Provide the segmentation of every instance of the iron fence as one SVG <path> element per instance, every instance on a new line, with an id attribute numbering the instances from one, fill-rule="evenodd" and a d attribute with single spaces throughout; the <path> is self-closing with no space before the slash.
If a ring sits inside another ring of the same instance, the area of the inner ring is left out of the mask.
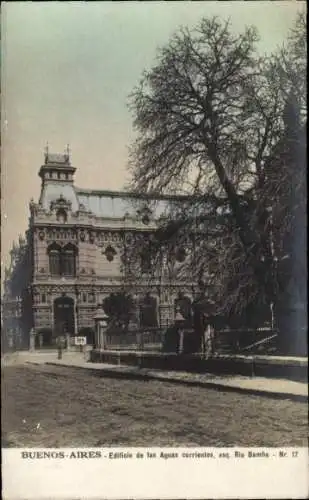
<path id="1" fill-rule="evenodd" d="M 214 351 L 216 352 L 246 353 L 253 352 L 259 345 L 259 349 L 265 348 L 266 349 L 276 343 L 277 333 L 267 326 L 262 328 L 250 329 L 221 330 L 215 332 L 214 339 Z"/>
<path id="2" fill-rule="evenodd" d="M 213 332 L 210 340 L 212 344 L 209 348 L 209 352 L 220 354 L 236 354 L 238 353 L 249 354 L 260 350 L 275 349 L 277 336 L 276 332 L 267 327 L 254 329 L 221 330 Z M 150 328 L 131 331 L 117 332 L 111 332 L 105 335 L 105 350 L 160 351 L 179 352 L 179 336 L 174 333 L 173 338 L 170 337 L 171 342 L 169 342 L 169 337 L 168 330 L 161 328 Z M 189 339 L 194 337 L 194 329 L 185 329 L 184 347 L 184 351 L 193 346 Z M 199 351 L 204 352 L 206 348 L 205 343 L 202 338 L 201 346 L 194 351 Z"/>
<path id="3" fill-rule="evenodd" d="M 119 333 L 110 333 L 106 334 L 105 339 L 105 348 L 113 350 L 130 350 L 141 351 L 145 350 L 160 351 L 162 347 L 164 339 L 164 329 L 160 328 L 151 328 L 147 329 L 130 331 Z"/>

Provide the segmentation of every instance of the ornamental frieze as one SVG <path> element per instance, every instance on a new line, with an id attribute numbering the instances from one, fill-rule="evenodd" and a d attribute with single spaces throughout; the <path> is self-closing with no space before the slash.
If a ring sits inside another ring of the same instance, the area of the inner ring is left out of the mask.
<path id="1" fill-rule="evenodd" d="M 54 241 L 67 243 L 68 242 L 75 242 L 76 240 L 76 234 L 73 230 L 67 229 L 69 230 L 61 229 L 54 228 L 52 229 L 40 229 L 38 233 L 39 239 L 42 240 L 46 239 L 48 243 L 54 242 Z"/>
<path id="2" fill-rule="evenodd" d="M 53 243 L 57 243 L 58 246 L 63 247 L 67 245 L 67 244 L 71 242 L 71 240 L 65 239 L 61 239 L 60 237 L 58 238 L 56 237 L 49 240 L 47 240 L 47 245 L 49 246 Z"/>
<path id="3" fill-rule="evenodd" d="M 84 242 L 87 241 L 87 235 L 86 231 L 82 230 L 79 233 L 79 237 L 80 241 Z"/>
<path id="4" fill-rule="evenodd" d="M 88 230 L 83 228 L 79 230 L 79 240 L 82 242 L 88 242 L 92 244 L 96 243 L 97 241 L 97 233 L 93 230 Z"/>
<path id="5" fill-rule="evenodd" d="M 124 243 L 129 245 L 133 245 L 135 242 L 135 237 L 134 233 L 130 232 L 128 232 L 124 234 Z"/>
<path id="6" fill-rule="evenodd" d="M 105 243 L 115 243 L 119 244 L 122 240 L 122 236 L 120 231 L 98 231 L 97 234 L 96 243 L 100 246 Z"/>
<path id="7" fill-rule="evenodd" d="M 44 291 L 46 290 L 51 294 L 53 295 L 58 294 L 65 296 L 67 295 L 71 295 L 75 296 L 76 294 L 76 286 L 74 285 L 68 285 L 64 284 L 62 285 L 58 284 L 60 285 L 50 285 L 45 288 L 46 287 L 40 289 Z M 43 287 L 43 285 L 40 286 Z"/>
<path id="8" fill-rule="evenodd" d="M 75 291 L 75 295 L 77 296 L 79 300 L 82 300 L 82 295 L 85 294 L 96 294 L 100 293 L 99 289 L 85 285 L 80 285 L 82 286 L 79 286 L 77 291 Z"/>
<path id="9" fill-rule="evenodd" d="M 89 234 L 88 238 L 90 243 L 93 244 L 95 243 L 96 239 L 96 234 L 92 231 L 90 231 Z"/>

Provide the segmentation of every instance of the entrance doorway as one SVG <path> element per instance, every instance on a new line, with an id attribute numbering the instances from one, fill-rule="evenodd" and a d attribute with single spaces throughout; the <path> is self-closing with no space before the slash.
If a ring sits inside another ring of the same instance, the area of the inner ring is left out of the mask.
<path id="1" fill-rule="evenodd" d="M 74 335 L 75 330 L 74 313 L 74 301 L 72 298 L 65 296 L 55 299 L 54 304 L 54 331 L 56 336 L 62 334 L 66 332 L 70 334 L 70 335 Z"/>

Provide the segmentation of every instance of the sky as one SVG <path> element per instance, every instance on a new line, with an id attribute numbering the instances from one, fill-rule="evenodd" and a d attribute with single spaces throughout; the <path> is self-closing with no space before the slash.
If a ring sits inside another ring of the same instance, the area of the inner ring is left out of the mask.
<path id="1" fill-rule="evenodd" d="M 133 139 L 132 117 L 127 107 L 128 97 L 141 78 L 143 71 L 154 64 L 157 48 L 167 43 L 171 35 L 181 26 L 194 27 L 202 18 L 214 15 L 230 19 L 232 29 L 236 32 L 242 31 L 246 25 L 256 25 L 262 38 L 258 48 L 262 53 L 275 50 L 284 40 L 299 11 L 304 8 L 304 4 L 293 0 L 281 2 L 268 1 L 141 2 L 6 2 L 2 4 L 1 29 L 2 33 L 1 66 L 2 101 L 1 196 L 2 231 L 1 240 L 1 266 L 9 265 L 9 251 L 14 240 L 27 229 L 30 199 L 38 200 L 40 189 L 39 169 L 43 161 L 44 148 L 48 140 L 50 152 L 63 152 L 67 143 L 71 146 L 72 164 L 76 167 L 75 186 L 92 189 L 122 189 L 129 178 L 127 170 L 128 147 Z"/>

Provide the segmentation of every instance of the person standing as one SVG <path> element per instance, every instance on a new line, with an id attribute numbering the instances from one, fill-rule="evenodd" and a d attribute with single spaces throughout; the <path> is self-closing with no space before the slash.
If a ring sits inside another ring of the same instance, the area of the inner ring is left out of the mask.
<path id="1" fill-rule="evenodd" d="M 204 357 L 208 358 L 213 355 L 214 349 L 214 330 L 213 326 L 209 323 L 208 323 L 203 335 L 203 353 Z"/>
<path id="2" fill-rule="evenodd" d="M 58 359 L 62 359 L 62 354 L 65 342 L 64 336 L 60 335 L 57 337 L 57 343 Z"/>

